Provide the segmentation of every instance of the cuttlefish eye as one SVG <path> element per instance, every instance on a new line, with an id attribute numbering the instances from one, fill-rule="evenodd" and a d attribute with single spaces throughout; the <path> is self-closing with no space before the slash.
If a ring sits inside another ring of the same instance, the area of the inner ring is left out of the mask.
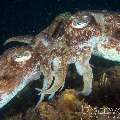
<path id="1" fill-rule="evenodd" d="M 32 56 L 30 51 L 22 51 L 18 53 L 15 53 L 14 60 L 17 62 L 24 62 L 30 59 L 31 57 Z"/>
<path id="2" fill-rule="evenodd" d="M 82 18 L 78 18 L 73 20 L 72 23 L 72 27 L 75 28 L 80 29 L 78 28 L 83 28 L 87 26 L 89 25 L 87 24 L 89 24 L 91 19 L 90 18 L 89 16 L 82 16 Z"/>

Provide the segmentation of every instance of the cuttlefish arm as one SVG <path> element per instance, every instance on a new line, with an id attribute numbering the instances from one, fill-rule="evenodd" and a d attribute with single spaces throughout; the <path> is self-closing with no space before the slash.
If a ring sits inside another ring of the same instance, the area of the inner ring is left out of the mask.
<path id="1" fill-rule="evenodd" d="M 65 63 L 64 59 L 60 57 L 57 57 L 52 60 L 53 69 L 51 75 L 54 81 L 53 80 L 53 84 L 49 89 L 41 91 L 41 93 L 47 94 L 51 94 L 54 93 L 60 89 L 60 88 L 64 86 L 66 74 L 67 72 L 67 63 Z"/>
<path id="2" fill-rule="evenodd" d="M 90 95 L 90 94 L 92 91 L 93 75 L 92 70 L 89 63 L 86 67 L 86 64 L 85 66 L 80 64 L 79 62 L 77 63 L 78 62 L 75 63 L 77 71 L 79 75 L 83 76 L 83 84 L 84 82 L 83 90 L 78 92 L 78 93 L 83 95 L 86 96 Z M 80 67 L 81 69 L 80 71 L 79 69 Z M 84 71 L 81 70 L 83 70 L 84 68 Z"/>
<path id="3" fill-rule="evenodd" d="M 82 76 L 83 80 L 82 78 L 83 82 L 83 89 L 80 91 L 78 91 L 78 94 L 82 94 L 82 95 L 86 96 L 90 95 L 92 91 L 93 75 L 92 68 L 90 62 L 91 57 L 92 53 L 92 47 L 90 45 L 86 46 L 82 45 L 80 50 L 76 51 L 75 49 L 71 50 L 75 52 L 73 53 L 72 53 L 69 60 L 70 60 L 70 63 L 74 63 L 78 74 L 81 76 Z"/>
<path id="4" fill-rule="evenodd" d="M 56 34 L 58 38 L 58 36 L 62 30 L 59 30 L 63 28 L 61 26 L 65 20 L 69 17 L 70 17 L 70 13 L 66 12 L 67 13 L 61 14 L 55 18 L 51 24 L 46 28 L 41 31 L 40 33 L 35 36 L 26 35 L 24 36 L 18 36 L 12 37 L 6 40 L 3 44 L 3 45 L 7 45 L 9 43 L 14 42 L 18 42 L 27 44 L 33 46 L 31 47 L 36 46 L 36 44 L 39 42 L 37 41 L 43 37 L 41 36 L 44 36 L 48 39 L 47 37 L 49 36 L 50 37 L 56 36 Z"/>
<path id="5" fill-rule="evenodd" d="M 38 56 L 39 55 L 31 50 L 33 49 L 22 47 L 18 47 L 16 48 L 12 48 L 8 50 L 5 51 L 0 57 L 0 108 L 2 108 L 13 99 L 13 97 L 17 95 L 27 84 L 33 80 L 39 79 L 40 77 L 40 69 L 39 71 L 40 64 Z"/>
<path id="6" fill-rule="evenodd" d="M 32 45 L 34 41 L 33 42 L 34 36 L 24 35 L 26 36 L 18 36 L 12 37 L 6 40 L 3 44 L 4 46 L 8 44 L 8 43 L 15 42 L 26 43 L 24 44 Z"/>
<path id="7" fill-rule="evenodd" d="M 62 90 L 63 86 L 64 88 L 65 81 L 67 70 L 67 63 L 64 58 L 59 56 L 60 57 L 56 57 L 51 61 L 52 65 L 51 73 L 49 74 L 49 78 L 50 78 L 52 79 L 48 79 L 47 82 L 45 82 L 42 89 L 38 89 L 37 87 L 38 92 L 39 90 L 39 95 L 41 95 L 40 99 L 37 105 L 43 100 L 45 95 L 49 95 L 49 99 L 51 99 L 58 90 Z"/>

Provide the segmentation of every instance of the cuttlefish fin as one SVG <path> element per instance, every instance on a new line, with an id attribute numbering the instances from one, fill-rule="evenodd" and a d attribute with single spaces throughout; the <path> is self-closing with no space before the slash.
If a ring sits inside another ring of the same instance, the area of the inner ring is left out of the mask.
<path id="1" fill-rule="evenodd" d="M 7 40 L 3 43 L 4 46 L 8 44 L 9 43 L 14 42 L 18 42 L 22 43 L 31 44 L 29 45 L 33 44 L 33 42 L 34 36 L 31 36 L 27 35 L 25 36 L 18 36 L 12 37 Z"/>

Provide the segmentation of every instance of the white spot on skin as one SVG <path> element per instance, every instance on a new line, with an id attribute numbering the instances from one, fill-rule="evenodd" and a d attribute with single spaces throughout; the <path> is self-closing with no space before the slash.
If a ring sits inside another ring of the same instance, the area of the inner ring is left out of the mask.
<path id="1" fill-rule="evenodd" d="M 92 36 L 87 42 L 79 43 L 76 45 L 76 49 L 77 47 L 80 51 L 85 47 L 90 47 L 92 51 L 94 47 L 99 43 L 100 39 L 100 37 L 98 37 Z"/>
<path id="2" fill-rule="evenodd" d="M 57 58 L 54 58 L 53 63 L 53 70 L 56 71 L 59 69 L 61 62 L 59 57 L 55 57 Z"/>
<path id="3" fill-rule="evenodd" d="M 35 46 L 40 45 L 38 44 L 42 44 L 39 42 L 43 42 L 41 43 L 46 47 L 48 47 L 49 43 L 49 39 L 51 39 L 46 35 L 48 34 L 41 33 L 40 34 L 39 33 L 37 37 L 36 35 L 36 41 Z"/>
<path id="4" fill-rule="evenodd" d="M 89 39 L 88 44 L 88 46 L 89 44 L 92 48 L 96 46 L 100 41 L 100 37 L 97 37 L 93 36 Z"/>
<path id="5" fill-rule="evenodd" d="M 17 55 L 19 54 L 15 53 L 15 61 L 19 63 L 20 62 L 24 62 L 30 59 L 32 56 L 30 51 L 24 51 L 26 52 L 22 53 L 22 55 Z"/>
<path id="6" fill-rule="evenodd" d="M 76 57 L 71 57 L 68 61 L 69 62 L 66 64 L 71 64 L 76 62 L 77 61 Z"/>
<path id="7" fill-rule="evenodd" d="M 46 36 L 46 38 L 45 38 L 43 37 L 40 39 L 41 41 L 45 46 L 46 48 L 49 44 Z"/>

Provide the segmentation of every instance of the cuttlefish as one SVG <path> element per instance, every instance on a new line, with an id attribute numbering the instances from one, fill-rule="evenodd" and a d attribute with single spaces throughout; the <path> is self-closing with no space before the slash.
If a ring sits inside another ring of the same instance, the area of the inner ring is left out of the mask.
<path id="1" fill-rule="evenodd" d="M 98 56 L 102 58 L 114 61 L 120 62 L 120 14 L 116 13 L 108 12 L 98 12 L 80 11 L 82 12 L 77 12 L 73 14 L 69 13 L 62 14 L 55 18 L 51 24 L 41 32 L 35 36 L 21 36 L 13 37 L 7 40 L 4 44 L 5 45 L 9 43 L 14 41 L 26 43 L 28 47 L 19 47 L 11 48 L 5 51 L 0 57 L 0 109 L 4 106 L 19 92 L 29 83 L 34 80 L 39 79 L 41 74 L 44 74 L 43 85 L 42 89 L 36 88 L 39 91 L 40 99 L 38 103 L 42 102 L 44 100 L 44 96 L 49 95 L 49 99 L 53 97 L 57 91 L 59 91 L 63 89 L 65 82 L 66 75 L 68 70 L 68 66 L 74 62 L 77 71 L 80 76 L 83 76 L 83 80 L 84 84 L 82 91 L 79 91 L 79 94 L 86 96 L 90 95 L 92 91 L 93 78 L 93 74 L 91 66 L 89 62 L 92 55 Z"/>

